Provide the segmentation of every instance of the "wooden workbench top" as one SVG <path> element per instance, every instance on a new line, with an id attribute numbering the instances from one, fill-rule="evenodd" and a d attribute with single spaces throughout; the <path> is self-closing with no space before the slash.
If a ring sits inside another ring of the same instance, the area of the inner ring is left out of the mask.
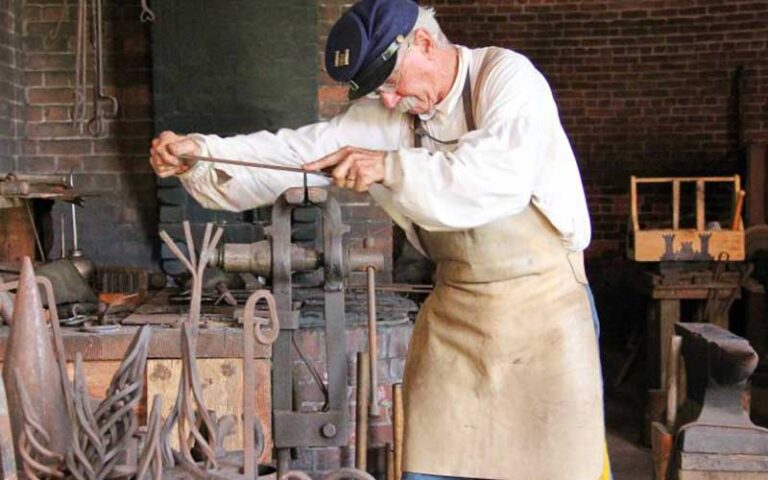
<path id="1" fill-rule="evenodd" d="M 122 326 L 117 331 L 93 333 L 82 331 L 76 328 L 62 327 L 62 334 L 67 358 L 73 361 L 75 352 L 80 352 L 85 360 L 121 360 L 139 327 L 131 326 Z M 242 358 L 243 332 L 241 328 L 212 324 L 206 328 L 200 328 L 197 346 L 197 358 Z M 149 351 L 149 358 L 181 358 L 180 343 L 180 331 L 179 327 L 153 326 L 152 336 Z M 4 358 L 9 331 L 9 327 L 3 325 L 0 329 L 0 359 Z M 256 342 L 255 358 L 271 358 L 271 346 L 260 345 Z"/>

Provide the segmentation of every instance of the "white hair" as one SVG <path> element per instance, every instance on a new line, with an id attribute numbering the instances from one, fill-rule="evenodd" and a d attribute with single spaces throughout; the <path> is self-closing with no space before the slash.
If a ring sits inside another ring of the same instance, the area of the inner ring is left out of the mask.
<path id="1" fill-rule="evenodd" d="M 435 9 L 429 7 L 419 6 L 418 16 L 415 24 L 408 36 L 406 38 L 406 44 L 412 44 L 415 31 L 420 28 L 426 30 L 432 37 L 438 46 L 443 46 L 450 45 L 450 42 L 441 29 L 436 19 Z"/>

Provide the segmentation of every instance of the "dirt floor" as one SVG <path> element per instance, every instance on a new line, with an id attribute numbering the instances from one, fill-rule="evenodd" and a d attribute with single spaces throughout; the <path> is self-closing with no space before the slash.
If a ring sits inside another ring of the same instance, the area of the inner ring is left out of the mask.
<path id="1" fill-rule="evenodd" d="M 603 346 L 604 381 L 606 388 L 605 404 L 608 445 L 614 480 L 653 480 L 652 454 L 650 448 L 642 445 L 641 438 L 644 410 L 644 371 L 642 360 L 636 363 L 625 380 L 619 385 L 615 385 L 616 373 L 625 359 L 626 353 L 622 347 Z"/>

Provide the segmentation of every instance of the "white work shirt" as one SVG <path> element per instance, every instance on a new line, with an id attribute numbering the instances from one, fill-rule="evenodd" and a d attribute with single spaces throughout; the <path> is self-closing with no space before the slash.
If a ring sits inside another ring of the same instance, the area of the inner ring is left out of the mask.
<path id="1" fill-rule="evenodd" d="M 484 225 L 520 212 L 533 202 L 560 233 L 567 248 L 576 251 L 584 250 L 590 242 L 590 221 L 578 167 L 568 139 L 562 127 L 549 85 L 527 58 L 513 51 L 492 47 L 477 49 L 458 47 L 459 53 L 458 73 L 449 94 L 437 105 L 433 116 L 422 123 L 430 135 L 441 140 L 459 139 L 458 144 L 445 146 L 424 137 L 423 148 L 413 148 L 412 117 L 383 107 L 379 99 L 364 98 L 351 105 L 348 111 L 331 119 L 294 130 L 282 129 L 274 133 L 265 131 L 225 138 L 214 135 L 193 135 L 203 146 L 203 155 L 215 157 L 300 167 L 348 145 L 387 152 L 385 182 L 371 186 L 370 195 L 406 232 L 408 239 L 421 251 L 413 224 L 429 231 L 465 230 Z M 287 188 L 302 185 L 303 179 L 301 174 L 203 162 L 199 162 L 179 177 L 187 190 L 203 207 L 239 211 L 270 204 Z M 462 96 L 467 67 L 472 81 L 472 100 L 476 130 L 467 133 Z M 315 175 L 308 175 L 310 186 L 329 185 L 328 179 Z"/>

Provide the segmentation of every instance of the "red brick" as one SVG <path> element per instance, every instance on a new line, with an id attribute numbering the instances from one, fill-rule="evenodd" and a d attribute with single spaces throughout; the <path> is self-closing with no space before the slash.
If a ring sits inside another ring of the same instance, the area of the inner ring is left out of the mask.
<path id="1" fill-rule="evenodd" d="M 27 99 L 32 104 L 70 104 L 73 100 L 73 92 L 71 88 L 31 88 L 27 90 Z"/>
<path id="2" fill-rule="evenodd" d="M 43 155 L 81 155 L 90 154 L 93 149 L 93 142 L 90 140 L 52 140 L 48 141 L 39 141 L 39 153 Z"/>

